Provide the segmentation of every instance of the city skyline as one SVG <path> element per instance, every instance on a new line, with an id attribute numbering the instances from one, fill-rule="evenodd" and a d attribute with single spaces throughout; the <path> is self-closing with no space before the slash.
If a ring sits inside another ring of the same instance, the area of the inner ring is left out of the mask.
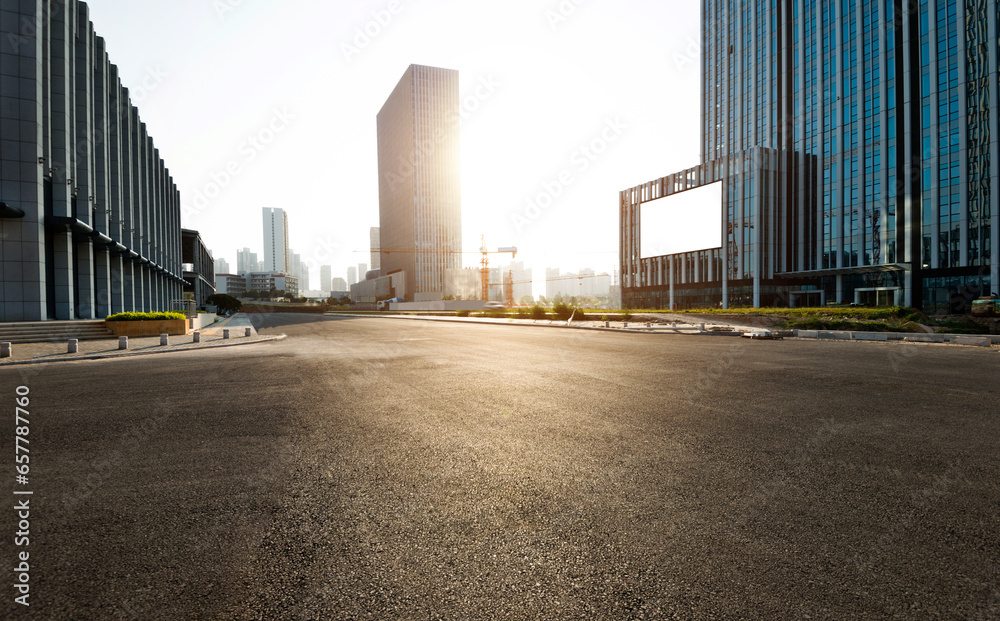
<path id="1" fill-rule="evenodd" d="M 185 227 L 199 229 L 216 254 L 234 264 L 236 249 L 247 247 L 262 254 L 254 227 L 242 226 L 263 205 L 279 205 L 294 214 L 289 241 L 315 275 L 319 265 L 332 264 L 337 271 L 368 258 L 370 228 L 378 225 L 377 159 L 375 153 L 375 114 L 407 65 L 416 63 L 458 69 L 460 76 L 462 142 L 463 246 L 477 249 L 482 233 L 490 246 L 517 245 L 520 259 L 540 272 L 544 268 L 613 270 L 617 263 L 615 202 L 620 188 L 672 171 L 699 157 L 696 123 L 676 124 L 676 119 L 698 117 L 698 8 L 685 3 L 656 6 L 637 1 L 608 6 L 569 3 L 573 11 L 523 1 L 483 10 L 456 2 L 401 3 L 386 25 L 387 4 L 303 3 L 296 11 L 270 4 L 180 2 L 162 6 L 90 1 L 95 29 L 109 41 L 109 53 L 140 104 L 141 114 L 181 189 Z M 659 78 L 649 80 L 649 58 L 659 62 Z M 629 84 L 643 83 L 643 97 L 631 96 Z M 152 35 L 135 24 L 157 23 Z M 478 256 L 464 256 L 465 266 L 476 265 Z M 176 47 L 177 38 L 196 42 L 191 46 Z M 378 34 L 363 46 L 365 30 Z M 264 51 L 260 39 L 272 42 Z"/>

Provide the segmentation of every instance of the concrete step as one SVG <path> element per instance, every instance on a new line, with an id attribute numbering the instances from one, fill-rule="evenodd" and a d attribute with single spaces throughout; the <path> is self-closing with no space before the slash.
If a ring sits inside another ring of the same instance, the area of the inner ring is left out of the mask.
<path id="1" fill-rule="evenodd" d="M 66 341 L 72 338 L 80 340 L 91 340 L 113 338 L 113 334 L 106 326 L 103 320 L 84 320 L 81 321 L 25 322 L 0 324 L 0 342 L 20 343 L 47 342 L 53 342 Z"/>

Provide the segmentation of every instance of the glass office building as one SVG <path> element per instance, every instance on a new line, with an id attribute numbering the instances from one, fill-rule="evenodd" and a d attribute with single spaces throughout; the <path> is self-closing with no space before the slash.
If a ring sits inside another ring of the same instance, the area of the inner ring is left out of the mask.
<path id="1" fill-rule="evenodd" d="M 702 1 L 702 160 L 698 184 L 721 183 L 722 247 L 717 251 L 726 264 L 712 280 L 679 281 L 681 256 L 643 257 L 638 244 L 640 204 L 684 190 L 666 183 L 674 174 L 621 193 L 623 294 L 634 303 L 661 306 L 672 297 L 674 304 L 777 305 L 829 302 L 912 305 L 928 312 L 967 312 L 971 299 L 998 290 L 1000 246 L 1000 113 L 997 65 L 1000 60 L 999 9 L 996 0 L 774 0 Z M 673 279 L 656 271 L 673 265 Z"/>

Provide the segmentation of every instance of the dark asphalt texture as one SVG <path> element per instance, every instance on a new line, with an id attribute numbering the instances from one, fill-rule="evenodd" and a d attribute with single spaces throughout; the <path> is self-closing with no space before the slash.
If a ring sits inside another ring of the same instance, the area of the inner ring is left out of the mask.
<path id="1" fill-rule="evenodd" d="M 18 384 L 31 389 L 31 615 L 12 601 L 17 593 L 7 586 L 0 618 L 62 619 L 997 619 L 1000 614 L 1000 409 L 997 350 L 898 343 L 775 341 L 371 319 L 338 320 L 276 314 L 257 326 L 262 333 L 288 333 L 285 341 L 213 351 L 0 369 L 0 392 L 8 404 L 7 463 L 13 469 L 13 402 Z M 7 511 L 2 549 L 8 586 L 13 583 L 15 512 Z"/>

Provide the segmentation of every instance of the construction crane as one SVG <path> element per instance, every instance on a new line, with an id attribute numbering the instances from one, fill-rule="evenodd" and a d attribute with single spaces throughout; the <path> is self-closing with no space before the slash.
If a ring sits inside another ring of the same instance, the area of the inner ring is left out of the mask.
<path id="1" fill-rule="evenodd" d="M 489 285 L 490 287 L 489 278 L 488 255 L 510 253 L 512 259 L 516 256 L 517 248 L 513 246 L 507 247 L 501 247 L 494 251 L 488 251 L 485 242 L 485 235 L 481 235 L 481 247 L 478 253 L 481 254 L 481 269 L 482 297 L 483 301 L 488 301 Z M 354 251 L 357 252 L 375 252 L 388 254 L 395 253 L 418 254 L 472 254 L 477 251 L 466 251 L 446 249 L 392 248 L 380 248 L 367 251 Z"/>
<path id="2" fill-rule="evenodd" d="M 513 286 L 520 284 L 533 284 L 533 280 L 526 280 L 514 281 L 512 271 L 508 269 L 508 273 L 504 277 L 504 281 L 502 284 L 504 291 L 505 305 L 509 307 L 513 306 Z M 605 273 L 603 274 L 589 274 L 570 276 L 564 276 L 548 278 L 544 282 L 564 280 L 580 280 L 582 286 L 582 280 L 586 278 L 607 277 L 611 276 Z M 498 286 L 502 283 L 490 283 L 491 286 Z"/>

